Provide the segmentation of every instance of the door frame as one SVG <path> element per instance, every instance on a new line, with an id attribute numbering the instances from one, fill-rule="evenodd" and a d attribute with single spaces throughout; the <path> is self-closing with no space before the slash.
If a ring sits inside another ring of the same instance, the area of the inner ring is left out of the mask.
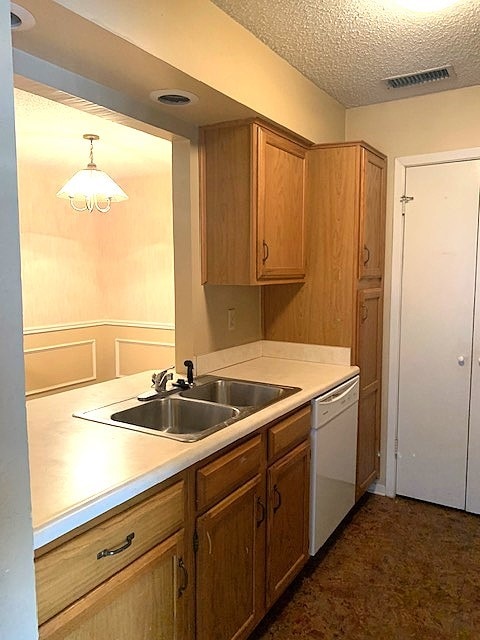
<path id="1" fill-rule="evenodd" d="M 390 497 L 396 497 L 396 487 L 397 463 L 395 452 L 395 446 L 398 435 L 398 419 L 400 348 L 401 301 L 402 285 L 404 233 L 403 206 L 400 199 L 405 193 L 406 170 L 410 167 L 480 159 L 480 147 L 471 148 L 395 158 L 394 169 L 391 272 L 390 285 L 390 309 L 388 355 L 388 365 L 386 369 L 387 385 L 387 421 L 385 494 Z"/>

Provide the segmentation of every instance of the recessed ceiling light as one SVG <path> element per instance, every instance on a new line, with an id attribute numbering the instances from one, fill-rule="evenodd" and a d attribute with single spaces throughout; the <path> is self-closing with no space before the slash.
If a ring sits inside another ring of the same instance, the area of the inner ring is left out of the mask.
<path id="1" fill-rule="evenodd" d="M 460 0 L 396 0 L 397 3 L 406 8 L 412 11 L 419 12 L 432 12 L 441 10 L 458 2 Z"/>
<path id="2" fill-rule="evenodd" d="M 186 106 L 198 102 L 199 98 L 194 94 L 190 92 L 176 89 L 164 89 L 160 90 L 157 90 L 150 93 L 150 98 L 154 101 L 165 105 L 178 107 L 179 106 Z"/>
<path id="3" fill-rule="evenodd" d="M 10 8 L 11 30 L 14 31 L 19 31 L 31 29 L 36 23 L 35 19 L 31 13 L 24 8 L 19 5 L 15 3 L 10 3 Z"/>

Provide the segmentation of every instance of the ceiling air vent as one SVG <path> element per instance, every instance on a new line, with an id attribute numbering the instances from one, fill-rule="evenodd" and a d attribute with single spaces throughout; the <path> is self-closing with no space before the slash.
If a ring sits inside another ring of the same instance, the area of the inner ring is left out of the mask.
<path id="1" fill-rule="evenodd" d="M 401 76 L 397 76 L 384 79 L 384 81 L 389 88 L 396 88 L 407 87 L 422 84 L 429 82 L 444 80 L 455 77 L 452 65 L 446 65 L 441 67 L 421 71 Z"/>
<path id="2" fill-rule="evenodd" d="M 178 107 L 179 106 L 184 106 L 198 102 L 198 96 L 190 92 L 177 89 L 162 89 L 160 90 L 152 91 L 150 94 L 150 98 L 154 101 L 166 105 Z"/>

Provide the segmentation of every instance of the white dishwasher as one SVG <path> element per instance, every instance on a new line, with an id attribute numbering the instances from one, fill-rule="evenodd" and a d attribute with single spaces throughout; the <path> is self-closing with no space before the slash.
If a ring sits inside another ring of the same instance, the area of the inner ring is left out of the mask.
<path id="1" fill-rule="evenodd" d="M 310 555 L 315 555 L 328 538 L 355 504 L 357 430 L 359 387 L 359 377 L 357 376 L 312 400 L 311 461 L 310 510 Z"/>

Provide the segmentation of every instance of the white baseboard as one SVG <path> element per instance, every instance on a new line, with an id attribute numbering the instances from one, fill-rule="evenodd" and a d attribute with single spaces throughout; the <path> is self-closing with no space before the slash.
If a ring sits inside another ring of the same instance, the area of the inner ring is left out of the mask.
<path id="1" fill-rule="evenodd" d="M 386 496 L 386 489 L 385 485 L 377 482 L 373 482 L 369 487 L 367 491 L 370 493 L 376 494 L 377 495 Z"/>

